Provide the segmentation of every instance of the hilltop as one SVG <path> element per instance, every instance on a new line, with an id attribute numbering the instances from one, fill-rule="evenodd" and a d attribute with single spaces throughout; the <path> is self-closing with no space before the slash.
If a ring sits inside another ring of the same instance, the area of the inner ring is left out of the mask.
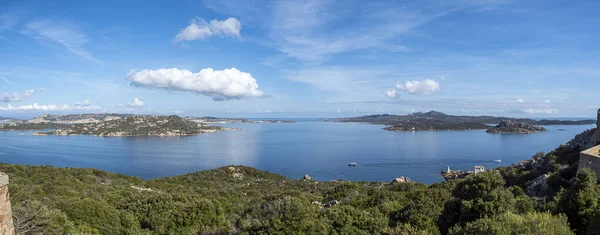
<path id="1" fill-rule="evenodd" d="M 141 116 L 130 116 L 106 121 L 85 123 L 86 124 L 73 124 L 66 128 L 62 128 L 48 132 L 38 132 L 34 135 L 85 135 L 108 136 L 185 136 L 216 132 L 227 129 L 216 126 L 211 126 L 187 120 L 175 115 L 169 116 L 154 116 L 145 115 Z"/>

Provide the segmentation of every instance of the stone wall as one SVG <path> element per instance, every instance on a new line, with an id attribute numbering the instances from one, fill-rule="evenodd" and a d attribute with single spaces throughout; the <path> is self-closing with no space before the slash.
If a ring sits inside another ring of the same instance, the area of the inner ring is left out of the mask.
<path id="1" fill-rule="evenodd" d="M 598 180 L 600 180 L 600 109 L 599 109 L 597 118 L 597 126 L 594 134 L 591 136 L 589 145 L 595 146 L 581 152 L 580 157 L 578 164 L 578 172 L 584 168 L 589 168 L 598 175 Z"/>
<path id="2" fill-rule="evenodd" d="M 594 172 L 595 172 L 599 179 L 600 181 L 600 145 L 581 152 L 579 161 L 578 166 L 578 172 L 584 168 L 589 168 Z"/>
<path id="3" fill-rule="evenodd" d="M 10 201 L 10 197 L 8 189 L 8 184 L 9 180 L 8 176 L 4 173 L 0 172 L 0 235 L 14 235 L 15 231 L 13 223 L 11 206 Z"/>

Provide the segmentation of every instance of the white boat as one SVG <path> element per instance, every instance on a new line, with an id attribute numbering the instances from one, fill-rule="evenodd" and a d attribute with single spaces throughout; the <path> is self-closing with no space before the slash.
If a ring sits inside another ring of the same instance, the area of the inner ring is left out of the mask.
<path id="1" fill-rule="evenodd" d="M 501 163 L 501 160 L 499 159 L 493 161 L 496 163 Z"/>
<path id="2" fill-rule="evenodd" d="M 355 162 L 351 162 L 353 163 L 349 163 L 348 166 L 353 166 L 353 167 L 357 166 L 357 163 Z"/>

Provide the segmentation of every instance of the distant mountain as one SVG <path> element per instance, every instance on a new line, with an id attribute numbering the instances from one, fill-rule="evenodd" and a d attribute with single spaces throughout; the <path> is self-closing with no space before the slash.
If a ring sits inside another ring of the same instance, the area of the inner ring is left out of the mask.
<path id="1" fill-rule="evenodd" d="M 391 115 L 387 114 L 340 118 L 328 119 L 325 121 L 340 122 L 362 122 L 375 124 L 392 125 L 402 124 L 408 121 L 421 120 L 433 120 L 442 121 L 448 123 L 467 123 L 490 124 L 494 125 L 498 124 L 504 120 L 507 120 L 524 123 L 535 125 L 577 125 L 594 124 L 596 120 L 581 120 L 577 121 L 555 120 L 538 120 L 522 118 L 497 117 L 491 116 L 463 116 L 449 115 L 441 112 L 433 111 L 424 113 L 420 112 L 404 115 Z"/>

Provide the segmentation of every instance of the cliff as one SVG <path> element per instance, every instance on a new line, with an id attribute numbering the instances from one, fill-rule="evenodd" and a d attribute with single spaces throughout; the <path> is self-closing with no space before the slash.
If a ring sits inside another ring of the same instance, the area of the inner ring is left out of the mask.
<path id="1" fill-rule="evenodd" d="M 0 172 L 0 235 L 15 235 L 15 229 L 13 223 L 12 210 L 10 200 L 10 195 L 8 189 L 9 178 L 7 174 Z"/>
<path id="2" fill-rule="evenodd" d="M 517 133 L 524 134 L 535 133 L 543 131 L 546 131 L 546 129 L 542 127 L 537 126 L 530 124 L 508 120 L 504 120 L 494 127 L 487 130 L 486 132 L 491 133 Z"/>

